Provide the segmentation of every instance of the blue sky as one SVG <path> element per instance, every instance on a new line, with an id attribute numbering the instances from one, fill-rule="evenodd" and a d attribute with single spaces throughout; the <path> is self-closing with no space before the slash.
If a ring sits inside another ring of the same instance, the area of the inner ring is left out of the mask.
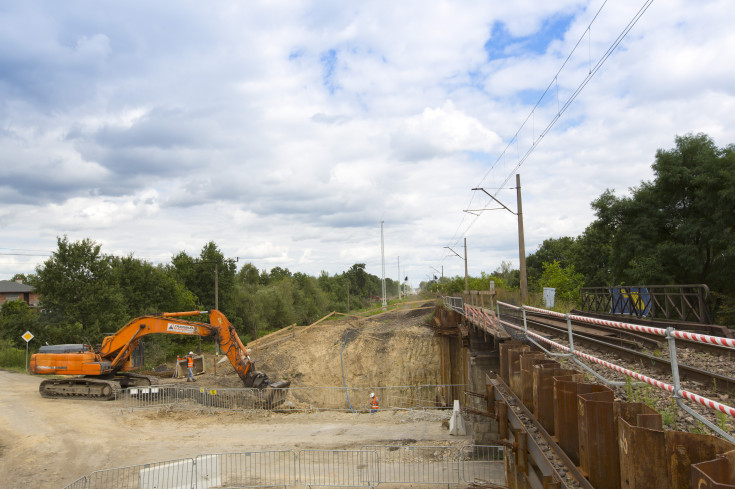
<path id="1" fill-rule="evenodd" d="M 705 131 L 722 147 L 735 141 L 735 40 L 731 30 L 732 9 L 729 1 L 656 1 L 542 141 L 537 138 L 644 2 L 608 2 L 587 30 L 603 2 L 572 0 L 544 2 L 372 2 L 254 1 L 178 2 L 0 1 L 0 279 L 32 272 L 44 257 L 16 255 L 53 252 L 57 236 L 99 241 L 105 252 L 164 263 L 181 250 L 197 255 L 207 241 L 215 241 L 226 255 L 266 270 L 276 266 L 312 274 L 341 272 L 355 263 L 366 263 L 369 271 L 380 276 L 380 220 L 385 222 L 386 273 L 397 279 L 397 256 L 405 276 L 416 286 L 443 266 L 447 275 L 463 274 L 463 263 L 443 247 L 459 247 L 466 236 L 470 273 L 493 272 L 503 261 L 518 262 L 515 215 L 494 211 L 475 217 L 462 211 L 488 204 L 472 187 L 514 186 L 517 162 L 535 142 L 537 146 L 521 167 L 526 247 L 530 254 L 546 238 L 579 235 L 593 218 L 589 203 L 609 187 L 621 195 L 652 176 L 650 167 L 657 149 L 673 147 L 675 135 Z M 515 192 L 501 189 L 497 196 L 514 208 Z M 561 66 L 581 37 L 581 43 L 560 72 Z M 531 116 L 533 108 L 546 88 L 548 93 Z"/>

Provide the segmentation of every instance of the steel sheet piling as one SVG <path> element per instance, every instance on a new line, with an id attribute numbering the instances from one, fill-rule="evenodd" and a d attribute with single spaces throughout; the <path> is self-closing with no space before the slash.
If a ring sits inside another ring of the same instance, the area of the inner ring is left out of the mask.
<path id="1" fill-rule="evenodd" d="M 661 416 L 656 411 L 642 403 L 616 403 L 615 408 L 617 423 L 617 439 L 620 464 L 620 488 L 625 489 L 643 489 L 655 487 L 662 487 L 662 483 L 668 479 L 667 470 L 664 433 L 662 429 Z M 643 466 L 647 470 L 639 470 Z"/>
<path id="2" fill-rule="evenodd" d="M 520 362 L 521 390 L 520 400 L 531 410 L 533 410 L 533 390 L 534 386 L 533 379 L 534 366 L 535 364 L 547 361 L 545 354 L 538 352 L 532 352 L 521 355 Z"/>
<path id="3" fill-rule="evenodd" d="M 735 451 L 731 451 L 721 455 L 714 460 L 692 465 L 692 478 L 691 487 L 699 489 L 730 489 L 735 487 L 735 470 L 732 469 L 735 467 Z"/>
<path id="4" fill-rule="evenodd" d="M 612 390 L 604 386 L 597 385 L 598 389 L 588 393 L 579 393 L 578 398 L 579 440 L 580 466 L 596 489 L 618 489 L 620 485 L 620 469 L 619 456 L 617 448 L 617 431 L 615 427 L 614 400 L 614 394 Z"/>

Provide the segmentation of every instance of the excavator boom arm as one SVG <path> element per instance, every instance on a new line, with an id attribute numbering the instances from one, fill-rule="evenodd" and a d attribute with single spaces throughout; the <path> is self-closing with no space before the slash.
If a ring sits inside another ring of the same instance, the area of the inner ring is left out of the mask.
<path id="1" fill-rule="evenodd" d="M 214 336 L 220 347 L 231 363 L 246 386 L 252 386 L 251 362 L 247 355 L 246 350 L 229 320 L 218 309 L 209 311 L 191 311 L 172 313 L 164 313 L 159 316 L 145 316 L 134 319 L 127 324 L 116 333 L 104 339 L 99 353 L 102 358 L 111 359 L 111 370 L 119 370 L 127 360 L 138 341 L 143 337 L 150 334 L 172 334 L 207 337 Z M 209 324 L 181 319 L 181 317 L 199 316 L 204 314 L 209 314 Z"/>

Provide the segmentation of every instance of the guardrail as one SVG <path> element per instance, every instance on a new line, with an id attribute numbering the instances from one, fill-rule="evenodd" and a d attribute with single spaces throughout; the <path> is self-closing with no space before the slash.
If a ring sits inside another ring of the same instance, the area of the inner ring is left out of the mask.
<path id="1" fill-rule="evenodd" d="M 522 312 L 523 327 L 499 319 L 500 323 L 507 328 L 511 328 L 520 332 L 547 353 L 550 353 L 538 344 L 538 341 L 543 342 L 558 350 L 568 353 L 574 361 L 594 375 L 600 377 L 576 358 L 583 358 L 630 377 L 671 393 L 677 405 L 710 429 L 732 443 L 735 443 L 734 437 L 683 403 L 684 398 L 735 418 L 735 408 L 723 404 L 683 389 L 680 383 L 675 339 L 705 343 L 726 348 L 735 348 L 735 340 L 731 339 L 680 331 L 670 328 L 664 329 L 568 314 L 527 306 L 520 307 L 498 301 L 498 317 L 500 318 L 500 306 L 508 310 Z M 672 385 L 603 360 L 575 349 L 571 322 L 573 320 L 664 336 L 668 340 L 673 381 Z M 566 318 L 569 338 L 569 346 L 562 345 L 528 330 L 525 314 L 526 310 L 558 318 Z M 609 384 L 605 379 L 600 379 Z"/>
<path id="2" fill-rule="evenodd" d="M 375 393 L 379 401 L 379 409 L 399 410 L 452 409 L 455 398 L 463 401 L 464 392 L 468 390 L 468 385 L 432 385 L 365 387 L 293 387 L 285 389 L 262 390 L 250 388 L 226 389 L 207 387 L 194 387 L 178 384 L 128 388 L 117 393 L 114 402 L 115 408 L 122 410 L 150 409 L 239 410 L 312 411 L 329 410 L 338 411 L 369 412 L 369 393 Z"/>
<path id="3" fill-rule="evenodd" d="M 467 445 L 460 448 L 439 446 L 385 446 L 375 445 L 356 450 L 301 450 L 297 453 L 292 450 L 213 454 L 205 454 L 195 457 L 95 471 L 87 477 L 82 477 L 62 489 L 157 489 L 180 488 L 207 489 L 222 487 L 254 488 L 259 487 L 319 486 L 336 487 L 373 487 L 383 483 L 454 484 L 482 481 L 497 484 L 505 484 L 504 457 L 504 446 Z"/>

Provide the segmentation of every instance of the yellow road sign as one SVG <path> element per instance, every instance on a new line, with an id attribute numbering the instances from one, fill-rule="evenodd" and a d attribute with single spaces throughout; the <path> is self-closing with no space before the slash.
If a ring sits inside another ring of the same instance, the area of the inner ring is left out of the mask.
<path id="1" fill-rule="evenodd" d="M 23 339 L 27 342 L 29 342 L 34 336 L 30 331 L 26 331 L 22 336 Z"/>

